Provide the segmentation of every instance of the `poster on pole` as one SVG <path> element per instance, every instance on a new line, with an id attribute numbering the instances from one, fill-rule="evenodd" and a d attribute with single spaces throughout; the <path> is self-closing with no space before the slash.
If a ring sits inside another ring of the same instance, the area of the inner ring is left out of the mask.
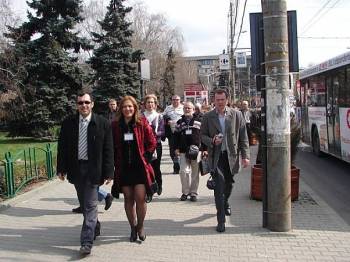
<path id="1" fill-rule="evenodd" d="M 141 68 L 141 79 L 144 80 L 150 80 L 150 60 L 146 59 L 142 59 L 144 60 L 141 60 L 140 64 Z"/>
<path id="2" fill-rule="evenodd" d="M 219 66 L 220 70 L 228 70 L 230 69 L 229 56 L 228 54 L 221 54 L 219 57 Z"/>
<path id="3" fill-rule="evenodd" d="M 236 68 L 246 68 L 247 66 L 246 52 L 237 52 L 236 55 Z"/>

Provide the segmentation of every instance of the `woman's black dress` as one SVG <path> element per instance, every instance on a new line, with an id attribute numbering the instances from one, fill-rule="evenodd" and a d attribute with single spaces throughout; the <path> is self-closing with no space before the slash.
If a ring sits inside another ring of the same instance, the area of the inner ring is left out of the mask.
<path id="1" fill-rule="evenodd" d="M 122 132 L 122 137 L 121 135 L 122 143 L 122 165 L 120 181 L 121 186 L 133 186 L 139 184 L 145 184 L 145 172 L 144 168 L 139 152 L 135 134 L 133 130 L 133 126 L 135 125 L 135 121 L 130 121 L 127 125 L 123 119 L 120 121 L 120 125 Z M 133 134 L 133 140 L 129 141 L 124 141 L 124 134 L 127 133 Z"/>

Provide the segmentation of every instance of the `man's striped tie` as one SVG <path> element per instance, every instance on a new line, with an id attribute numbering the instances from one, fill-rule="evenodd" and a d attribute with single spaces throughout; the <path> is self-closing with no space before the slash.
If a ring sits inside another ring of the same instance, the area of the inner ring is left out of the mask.
<path id="1" fill-rule="evenodd" d="M 82 119 L 80 123 L 79 129 L 79 133 L 78 152 L 78 159 L 81 160 L 88 160 L 87 147 L 87 131 L 88 123 L 87 119 Z"/>

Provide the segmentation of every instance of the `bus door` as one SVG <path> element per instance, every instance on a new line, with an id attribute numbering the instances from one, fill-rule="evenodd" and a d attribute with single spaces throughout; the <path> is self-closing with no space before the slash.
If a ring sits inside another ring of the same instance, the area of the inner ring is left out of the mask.
<path id="1" fill-rule="evenodd" d="M 332 154 L 341 156 L 340 139 L 340 125 L 338 99 L 339 101 L 339 81 L 338 76 L 329 76 L 326 81 L 327 85 L 327 120 L 328 148 L 328 152 Z"/>

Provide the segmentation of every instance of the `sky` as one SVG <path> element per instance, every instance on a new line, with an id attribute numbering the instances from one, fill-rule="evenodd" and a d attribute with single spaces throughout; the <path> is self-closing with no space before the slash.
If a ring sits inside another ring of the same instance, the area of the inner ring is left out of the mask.
<path id="1" fill-rule="evenodd" d="M 350 0 L 287 0 L 287 4 L 288 10 L 297 10 L 298 33 L 299 63 L 301 68 L 305 68 L 311 65 L 319 63 L 343 53 L 350 51 L 350 32 L 347 28 L 350 6 Z M 185 56 L 217 55 L 222 53 L 223 49 L 227 49 L 228 43 L 228 17 L 230 0 L 137 0 L 145 3 L 150 13 L 161 13 L 166 16 L 170 25 L 179 28 L 184 37 Z M 238 48 L 250 48 L 249 18 L 249 13 L 254 12 L 261 12 L 261 0 L 248 0 L 242 28 L 242 33 L 239 39 Z M 25 18 L 26 5 L 25 0 L 12 0 L 13 7 L 18 14 Z M 238 33 L 245 0 L 239 0 L 239 13 L 237 31 L 236 36 Z M 126 3 L 131 3 L 136 0 L 127 0 Z M 235 37 L 235 46 L 237 41 L 237 37 Z"/>

